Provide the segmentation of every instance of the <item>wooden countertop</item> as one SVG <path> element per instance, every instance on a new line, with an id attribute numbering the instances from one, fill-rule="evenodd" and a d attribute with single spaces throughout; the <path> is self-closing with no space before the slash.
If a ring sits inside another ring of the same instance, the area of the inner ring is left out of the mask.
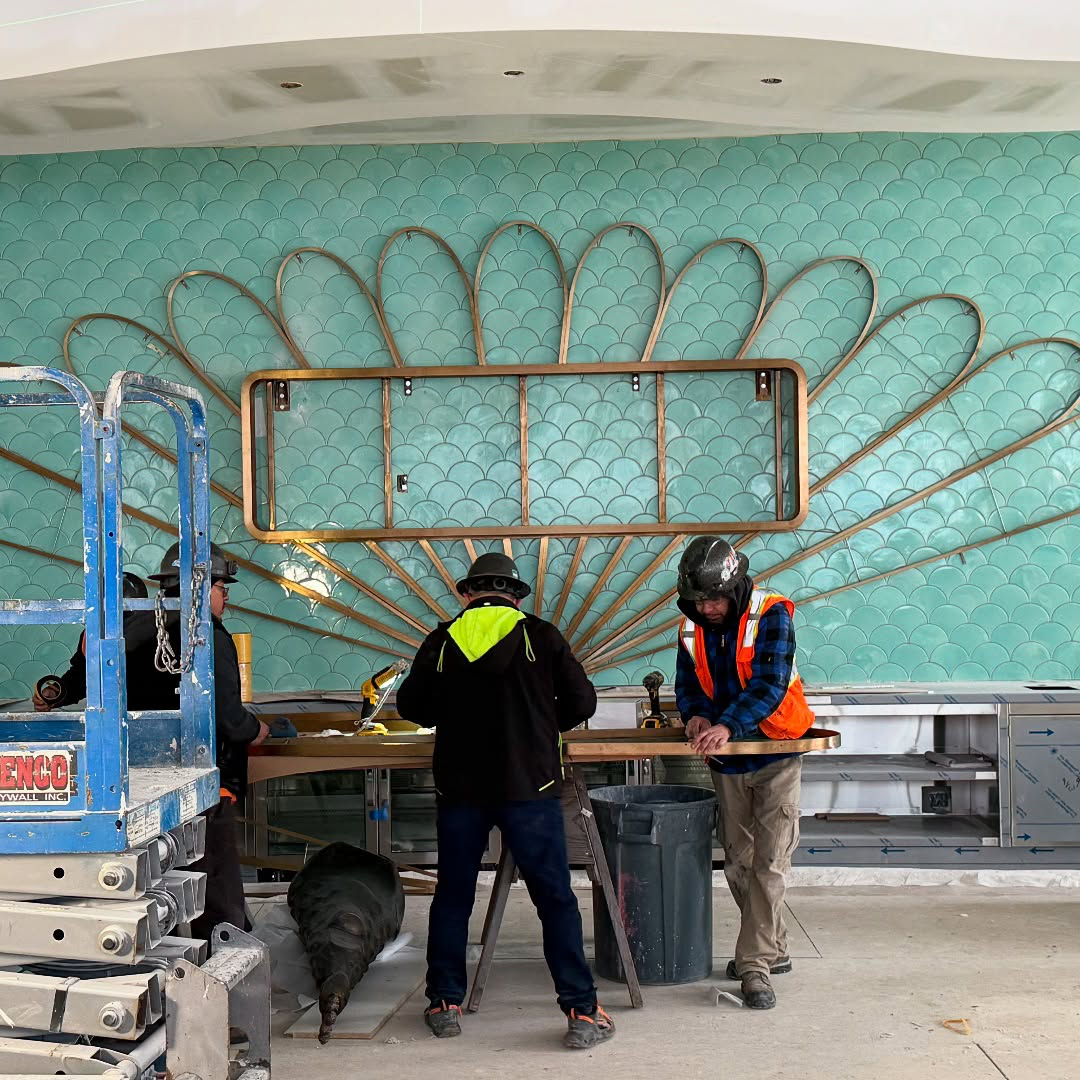
<path id="1" fill-rule="evenodd" d="M 385 736 L 348 735 L 271 740 L 249 752 L 249 781 L 255 782 L 281 776 L 317 772 L 366 768 L 409 768 L 422 769 L 430 767 L 435 735 L 393 734 Z M 602 730 L 576 730 L 564 734 L 564 756 L 567 761 L 582 763 L 633 760 L 662 756 L 697 756 L 684 737 L 682 727 L 656 730 L 626 729 Z M 840 746 L 840 734 L 834 731 L 812 728 L 799 740 L 770 740 L 763 738 L 733 741 L 723 748 L 722 756 L 807 752 L 831 749 Z"/>

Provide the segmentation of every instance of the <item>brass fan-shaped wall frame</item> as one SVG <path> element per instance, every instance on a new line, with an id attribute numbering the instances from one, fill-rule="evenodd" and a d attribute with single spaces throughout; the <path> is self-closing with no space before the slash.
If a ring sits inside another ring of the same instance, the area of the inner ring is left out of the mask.
<path id="1" fill-rule="evenodd" d="M 976 302 L 960 294 L 943 292 L 911 300 L 876 322 L 879 289 L 873 267 L 858 255 L 834 255 L 810 262 L 768 300 L 768 271 L 760 249 L 748 240 L 723 236 L 704 245 L 670 281 L 656 237 L 645 227 L 629 221 L 607 227 L 592 239 L 572 275 L 568 275 L 554 237 L 533 222 L 513 220 L 500 226 L 482 247 L 472 279 L 457 254 L 435 232 L 417 226 L 400 229 L 388 238 L 378 259 L 373 290 L 346 261 L 325 248 L 304 246 L 285 254 L 276 272 L 273 308 L 242 283 L 214 270 L 193 269 L 177 277 L 166 289 L 167 336 L 132 318 L 103 312 L 80 316 L 67 328 L 62 345 L 66 367 L 78 376 L 72 348 L 86 324 L 107 319 L 140 333 L 155 352 L 172 358 L 242 423 L 245 440 L 245 487 L 254 475 L 252 394 L 237 402 L 199 360 L 180 333 L 175 312 L 176 292 L 198 277 L 214 278 L 255 304 L 294 366 L 249 374 L 246 391 L 269 379 L 374 378 L 382 381 L 384 462 L 389 462 L 389 383 L 396 378 L 482 375 L 519 378 L 523 522 L 528 522 L 525 383 L 530 374 L 608 375 L 652 371 L 657 382 L 658 486 L 664 490 L 663 379 L 672 371 L 752 372 L 784 368 L 799 379 L 795 415 L 781 417 L 781 394 L 774 394 L 777 425 L 777 520 L 714 524 L 744 544 L 761 531 L 795 527 L 802 516 L 784 518 L 781 462 L 785 455 L 800 464 L 795 499 L 799 516 L 838 479 L 1002 358 L 1038 346 L 1061 345 L 1080 353 L 1080 344 L 1063 336 L 1032 337 L 979 359 L 986 322 Z M 524 534 L 540 540 L 533 609 L 561 625 L 590 672 L 617 667 L 669 647 L 674 618 L 649 626 L 643 625 L 673 603 L 674 591 L 665 591 L 637 610 L 633 596 L 674 558 L 686 535 L 709 523 L 670 523 L 661 512 L 653 526 L 622 530 L 605 526 L 601 534 L 622 536 L 568 622 L 566 616 L 582 564 L 589 528 L 531 526 L 524 533 L 510 525 L 501 532 L 502 547 L 513 554 L 514 540 Z M 955 303 L 975 320 L 974 344 L 960 370 L 937 392 L 908 401 L 906 411 L 811 483 L 806 467 L 806 411 L 888 325 L 940 300 Z M 511 229 L 536 231 L 554 257 L 562 300 L 556 364 L 488 364 L 481 302 L 484 265 L 499 237 Z M 587 260 L 608 235 L 622 228 L 643 239 L 655 256 L 658 280 L 656 308 L 638 361 L 579 364 L 569 361 L 575 301 Z M 474 367 L 410 367 L 387 318 L 384 270 L 394 245 L 423 235 L 450 258 L 464 289 L 475 345 Z M 713 361 L 654 361 L 654 354 L 675 295 L 693 266 L 721 247 L 736 247 L 756 261 L 762 287 L 750 323 L 734 356 Z M 334 370 L 314 367 L 291 330 L 285 312 L 286 268 L 309 258 L 331 260 L 352 282 L 372 312 L 393 366 Z M 750 360 L 747 356 L 777 308 L 800 282 L 829 264 L 865 276 L 870 290 L 865 317 L 851 342 L 810 388 L 794 358 L 788 361 Z M 272 536 L 273 528 L 253 535 L 286 543 L 381 607 L 394 623 L 362 613 L 334 596 L 279 575 L 248 558 L 237 559 L 244 569 L 392 641 L 391 646 L 250 610 L 248 614 L 394 656 L 410 656 L 429 626 L 327 553 L 326 542 L 343 536 Z M 1030 433 L 977 457 L 955 471 L 755 571 L 764 580 L 849 541 L 853 536 L 1018 452 L 1076 420 L 1080 394 L 1061 412 Z M 413 539 L 452 594 L 455 580 L 431 542 L 450 538 L 445 530 L 394 530 L 389 490 L 380 530 L 357 539 L 440 620 L 452 615 L 383 545 L 393 539 Z M 1071 509 L 843 584 L 805 599 L 818 599 L 1061 521 L 1080 511 Z M 593 611 L 594 604 L 626 556 L 633 533 L 667 538 L 666 543 L 603 610 Z M 558 597 L 544 596 L 551 539 L 557 536 L 578 537 Z M 2 447 L 0 456 L 74 492 L 78 481 Z M 126 424 L 127 433 L 155 456 L 176 463 L 171 451 L 145 432 Z M 172 524 L 140 508 L 127 506 L 130 517 L 164 533 L 175 533 Z M 212 491 L 232 508 L 246 508 L 242 495 L 215 479 Z M 475 540 L 499 532 L 489 528 L 464 535 L 469 530 L 453 530 L 471 558 L 476 552 Z M 267 432 L 272 440 L 273 410 L 266 408 Z M 253 520 L 253 492 L 246 492 L 249 520 Z M 384 484 L 392 479 L 384 466 Z"/>

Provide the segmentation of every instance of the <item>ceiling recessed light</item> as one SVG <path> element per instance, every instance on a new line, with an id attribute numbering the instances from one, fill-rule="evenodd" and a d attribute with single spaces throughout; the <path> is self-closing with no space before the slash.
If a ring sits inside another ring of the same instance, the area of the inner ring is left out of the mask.
<path id="1" fill-rule="evenodd" d="M 503 72 L 503 76 L 510 78 L 518 78 L 522 77 L 526 74 L 523 70 L 515 69 L 508 69 Z"/>
<path id="2" fill-rule="evenodd" d="M 777 85 L 782 83 L 782 78 L 778 77 L 765 77 L 760 80 L 760 82 L 766 85 Z"/>
<path id="3" fill-rule="evenodd" d="M 288 90 L 302 89 L 303 83 L 296 81 L 284 81 L 280 83 L 281 88 Z"/>

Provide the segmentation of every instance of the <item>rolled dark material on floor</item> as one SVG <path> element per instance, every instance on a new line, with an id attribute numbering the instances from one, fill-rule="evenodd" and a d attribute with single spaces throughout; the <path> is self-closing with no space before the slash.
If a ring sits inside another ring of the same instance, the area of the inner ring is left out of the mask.
<path id="1" fill-rule="evenodd" d="M 318 1037 L 321 1044 L 328 1041 L 337 1018 L 349 1000 L 350 994 L 381 950 L 399 934 L 404 914 L 404 894 L 396 865 L 390 859 L 339 841 L 328 846 L 312 857 L 292 882 L 288 891 L 288 904 L 310 962 L 319 993 L 319 1004 L 322 1020 Z"/>

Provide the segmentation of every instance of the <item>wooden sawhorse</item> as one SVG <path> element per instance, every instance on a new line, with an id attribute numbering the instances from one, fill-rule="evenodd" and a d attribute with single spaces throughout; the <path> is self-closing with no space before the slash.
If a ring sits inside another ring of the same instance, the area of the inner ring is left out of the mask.
<path id="1" fill-rule="evenodd" d="M 613 927 L 618 951 L 632 1007 L 641 1008 L 644 1002 L 611 877 L 584 780 L 573 764 L 567 764 L 563 803 L 566 813 L 568 850 L 576 837 L 572 833 L 581 833 L 583 842 L 581 854 L 594 887 L 594 897 L 599 890 Z M 467 1006 L 469 1013 L 478 1011 L 494 957 L 495 947 L 511 886 L 517 874 L 516 865 L 508 847 L 503 845 L 488 906 L 481 938 L 482 948 Z"/>

